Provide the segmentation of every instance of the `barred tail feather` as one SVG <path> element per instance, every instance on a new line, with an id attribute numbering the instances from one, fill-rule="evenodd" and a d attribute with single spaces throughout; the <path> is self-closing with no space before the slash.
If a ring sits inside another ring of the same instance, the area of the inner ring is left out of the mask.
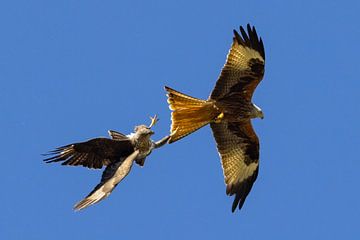
<path id="1" fill-rule="evenodd" d="M 168 87 L 165 87 L 165 89 L 168 93 L 167 95 L 168 99 L 169 107 L 172 111 L 171 118 L 172 123 L 171 126 L 171 133 L 172 135 L 169 141 L 171 143 L 176 141 L 188 135 L 211 122 L 219 114 L 212 102 L 191 97 Z"/>

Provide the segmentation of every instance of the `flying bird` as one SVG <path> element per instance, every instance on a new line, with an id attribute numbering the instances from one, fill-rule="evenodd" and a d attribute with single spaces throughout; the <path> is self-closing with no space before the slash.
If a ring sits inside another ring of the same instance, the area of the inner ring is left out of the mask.
<path id="1" fill-rule="evenodd" d="M 153 150 L 162 146 L 169 140 L 170 136 L 167 136 L 156 142 L 152 141 L 150 136 L 155 133 L 150 129 L 158 120 L 155 114 L 155 118 L 151 118 L 151 126 L 142 125 L 136 126 L 133 133 L 126 135 L 112 130 L 108 131 L 111 138 L 96 138 L 83 142 L 70 144 L 65 146 L 59 147 L 47 154 L 52 156 L 43 160 L 47 163 L 58 162 L 62 162 L 62 165 L 81 166 L 89 168 L 99 169 L 106 166 L 103 172 L 100 183 L 82 200 L 74 206 L 74 210 L 80 210 L 98 202 L 109 196 L 114 189 L 129 173 L 134 161 L 139 165 L 143 166 L 146 158 Z"/>
<path id="2" fill-rule="evenodd" d="M 168 87 L 164 87 L 167 92 L 169 107 L 172 111 L 171 116 L 171 130 L 172 134 L 169 143 L 175 142 L 204 126 L 210 124 L 221 160 L 226 187 L 226 193 L 231 196 L 235 195 L 232 207 L 232 212 L 234 212 L 237 206 L 241 209 L 258 175 L 259 155 L 259 141 L 251 123 L 251 119 L 264 117 L 262 110 L 252 102 L 252 97 L 255 89 L 262 79 L 264 74 L 265 54 L 263 42 L 258 36 L 255 29 L 248 24 L 246 33 L 244 28 L 240 26 L 240 34 L 235 29 L 232 45 L 227 56 L 226 62 L 215 85 L 215 86 L 207 100 L 203 100 L 186 95 Z"/>

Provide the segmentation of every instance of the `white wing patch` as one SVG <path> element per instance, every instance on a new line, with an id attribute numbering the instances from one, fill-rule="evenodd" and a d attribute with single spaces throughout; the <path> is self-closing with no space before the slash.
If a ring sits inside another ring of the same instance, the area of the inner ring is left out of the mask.
<path id="1" fill-rule="evenodd" d="M 226 68 L 231 67 L 233 71 L 236 70 L 243 71 L 248 69 L 248 63 L 250 59 L 258 59 L 263 62 L 265 61 L 258 51 L 255 50 L 248 47 L 243 46 L 237 43 L 237 41 L 234 41 L 232 47 L 231 47 L 227 56 L 227 62 L 225 66 Z"/>
<path id="2" fill-rule="evenodd" d="M 224 179 L 226 184 L 245 181 L 244 180 L 253 175 L 258 166 L 258 162 L 253 162 L 248 165 L 245 163 L 244 158 L 245 156 L 240 146 L 235 148 L 231 148 L 226 151 L 219 152 L 219 155 L 222 161 L 221 161 L 223 172 L 225 178 Z M 235 146 L 239 143 L 234 142 L 234 144 L 229 143 L 229 145 Z"/>

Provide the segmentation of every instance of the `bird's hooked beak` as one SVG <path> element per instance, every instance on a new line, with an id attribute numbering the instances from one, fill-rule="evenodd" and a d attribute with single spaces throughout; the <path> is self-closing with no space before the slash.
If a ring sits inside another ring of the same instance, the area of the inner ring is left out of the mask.
<path id="1" fill-rule="evenodd" d="M 264 119 L 264 114 L 262 110 L 259 115 L 260 119 Z"/>
<path id="2" fill-rule="evenodd" d="M 257 105 L 253 104 L 254 109 L 253 110 L 253 115 L 254 113 L 253 117 L 258 117 L 256 118 L 264 119 L 264 114 L 263 112 Z"/>

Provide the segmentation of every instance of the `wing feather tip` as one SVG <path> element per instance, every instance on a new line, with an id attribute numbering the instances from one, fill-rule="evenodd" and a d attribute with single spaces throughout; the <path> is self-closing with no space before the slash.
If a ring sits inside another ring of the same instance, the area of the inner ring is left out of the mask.
<path id="1" fill-rule="evenodd" d="M 86 208 L 95 203 L 97 203 L 93 200 L 95 199 L 92 199 L 86 198 L 82 200 L 75 204 L 73 208 L 76 212 Z"/>
<path id="2" fill-rule="evenodd" d="M 243 26 L 239 26 L 240 34 L 234 29 L 233 31 L 234 33 L 234 40 L 236 40 L 238 44 L 251 48 L 259 52 L 261 56 L 265 59 L 265 54 L 264 47 L 262 39 L 258 37 L 255 26 L 251 26 L 249 22 L 246 26 L 246 31 Z"/>
<path id="3" fill-rule="evenodd" d="M 232 212 L 236 212 L 235 211 L 238 205 L 241 198 L 239 194 L 236 194 L 235 198 L 232 205 Z"/>

